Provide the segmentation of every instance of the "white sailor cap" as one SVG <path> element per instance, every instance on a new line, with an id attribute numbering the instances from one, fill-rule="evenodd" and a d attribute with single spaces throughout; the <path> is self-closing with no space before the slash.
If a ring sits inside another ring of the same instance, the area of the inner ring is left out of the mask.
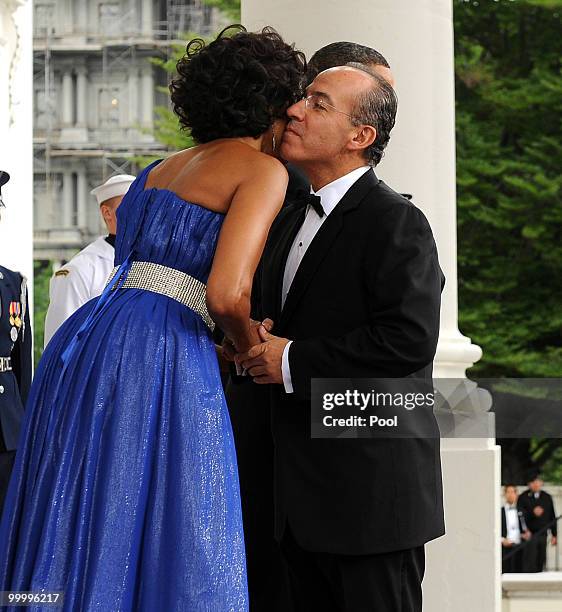
<path id="1" fill-rule="evenodd" d="M 112 198 L 118 196 L 124 196 L 127 192 L 131 184 L 135 180 L 135 176 L 125 174 L 121 174 L 110 177 L 106 182 L 92 190 L 90 194 L 96 197 L 99 205 Z"/>

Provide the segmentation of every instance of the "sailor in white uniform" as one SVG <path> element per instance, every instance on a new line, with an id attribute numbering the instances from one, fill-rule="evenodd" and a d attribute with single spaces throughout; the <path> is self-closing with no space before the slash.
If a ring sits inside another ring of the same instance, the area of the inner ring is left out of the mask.
<path id="1" fill-rule="evenodd" d="M 106 225 L 109 235 L 100 237 L 88 245 L 55 273 L 50 282 L 50 301 L 45 320 L 44 345 L 46 346 L 61 324 L 72 314 L 91 299 L 100 295 L 114 266 L 116 224 L 116 210 L 135 178 L 133 175 L 115 175 L 90 192 L 97 199 L 102 217 Z"/>

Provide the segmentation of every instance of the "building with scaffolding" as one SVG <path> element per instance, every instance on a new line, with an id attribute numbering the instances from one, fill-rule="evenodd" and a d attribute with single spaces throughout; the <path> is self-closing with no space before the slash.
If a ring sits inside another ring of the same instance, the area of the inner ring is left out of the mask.
<path id="1" fill-rule="evenodd" d="M 173 43 L 179 41 L 185 32 L 195 32 L 207 35 L 218 29 L 223 22 L 221 13 L 199 0 L 35 0 L 34 5 L 34 259 L 62 262 L 100 234 L 102 228 L 98 208 L 88 191 L 117 172 L 135 174 L 138 170 L 131 158 L 138 156 L 160 156 L 166 148 L 152 136 L 154 106 L 168 104 L 166 93 L 158 91 L 158 86 L 166 86 L 167 74 L 149 61 L 153 57 L 168 58 Z"/>

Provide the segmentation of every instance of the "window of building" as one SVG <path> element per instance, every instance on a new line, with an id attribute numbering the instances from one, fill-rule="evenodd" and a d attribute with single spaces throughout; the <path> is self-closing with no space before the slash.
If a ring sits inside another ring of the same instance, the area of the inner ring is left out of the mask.
<path id="1" fill-rule="evenodd" d="M 202 7 L 203 19 L 202 17 L 203 25 L 205 31 L 210 30 L 212 26 L 213 7 L 208 5 L 203 5 Z"/>
<path id="2" fill-rule="evenodd" d="M 120 20 L 122 13 L 121 7 L 119 2 L 101 2 L 98 6 L 98 24 L 100 33 L 105 34 L 114 34 L 118 33 Z"/>
<path id="3" fill-rule="evenodd" d="M 120 122 L 120 111 L 121 93 L 119 88 L 111 87 L 107 89 L 103 88 L 99 90 L 98 104 L 99 120 L 100 127 L 118 127 Z"/>
<path id="4" fill-rule="evenodd" d="M 79 198 L 78 189 L 78 178 L 77 173 L 73 172 L 71 176 L 72 176 L 72 198 L 71 221 L 71 227 L 77 227 L 79 223 L 78 212 L 78 202 Z"/>
<path id="5" fill-rule="evenodd" d="M 55 7 L 55 2 L 36 1 L 34 4 L 34 30 L 35 36 L 44 37 L 48 34 L 53 34 L 56 30 Z"/>
<path id="6" fill-rule="evenodd" d="M 64 209 L 63 178 L 63 174 L 60 172 L 55 172 L 51 174 L 49 183 L 46 183 L 46 189 L 45 204 L 49 217 L 53 222 L 48 225 L 57 228 L 64 227 Z"/>
<path id="7" fill-rule="evenodd" d="M 48 220 L 48 214 L 46 214 L 46 194 L 47 196 L 46 181 L 44 175 L 34 174 L 33 196 L 34 220 L 34 225 L 35 229 L 47 229 L 48 227 L 47 218 Z"/>
<path id="8" fill-rule="evenodd" d="M 44 130 L 48 128 L 48 106 L 47 99 L 44 88 L 36 88 L 34 91 L 34 117 L 35 129 Z"/>

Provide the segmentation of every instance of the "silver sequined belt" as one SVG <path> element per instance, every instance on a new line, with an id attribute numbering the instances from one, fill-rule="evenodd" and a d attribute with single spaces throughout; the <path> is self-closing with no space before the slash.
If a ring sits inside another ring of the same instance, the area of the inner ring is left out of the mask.
<path id="1" fill-rule="evenodd" d="M 11 358 L 12 357 L 0 357 L 0 373 L 11 371 L 12 371 Z"/>
<path id="2" fill-rule="evenodd" d="M 215 325 L 208 312 L 206 305 L 206 288 L 205 284 L 186 273 L 169 267 L 154 263 L 134 261 L 131 265 L 126 278 L 123 283 L 119 285 L 119 289 L 139 289 L 149 291 L 163 295 L 175 300 L 199 314 L 212 332 Z M 111 273 L 106 284 L 110 283 L 120 268 L 116 266 Z"/>

